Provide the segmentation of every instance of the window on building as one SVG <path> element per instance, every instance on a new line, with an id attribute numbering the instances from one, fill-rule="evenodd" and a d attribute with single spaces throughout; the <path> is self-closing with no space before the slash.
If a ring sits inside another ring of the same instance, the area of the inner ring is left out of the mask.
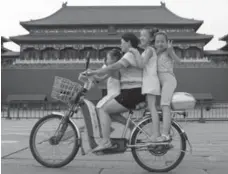
<path id="1" fill-rule="evenodd" d="M 183 50 L 178 47 L 174 47 L 175 52 L 176 54 L 179 58 L 183 58 Z"/>
<path id="2" fill-rule="evenodd" d="M 72 48 L 66 48 L 62 50 L 61 49 L 61 54 L 60 59 L 77 59 L 78 57 L 78 50 L 76 50 Z"/>
<path id="3" fill-rule="evenodd" d="M 85 47 L 84 49 L 80 50 L 80 58 L 83 59 L 86 57 L 88 52 L 90 53 L 90 58 L 96 59 L 97 57 L 97 50 L 95 48 L 89 47 Z"/>
<path id="4" fill-rule="evenodd" d="M 43 59 L 47 60 L 54 59 L 58 59 L 59 55 L 58 57 L 58 50 L 57 50 L 53 48 L 45 48 L 47 49 L 43 50 L 42 55 Z"/>
<path id="5" fill-rule="evenodd" d="M 202 56 L 202 50 L 201 50 L 198 48 L 196 48 L 196 58 L 201 58 Z"/>
<path id="6" fill-rule="evenodd" d="M 191 47 L 187 49 L 186 48 L 185 55 L 184 57 L 188 58 L 197 59 L 195 58 L 200 58 L 201 56 L 201 50 L 199 48 L 195 47 Z"/>
<path id="7" fill-rule="evenodd" d="M 108 52 L 114 48 L 106 47 L 102 49 L 99 51 L 99 59 L 104 59 L 107 55 Z"/>
<path id="8" fill-rule="evenodd" d="M 39 59 L 39 51 L 33 48 L 29 48 L 25 50 L 24 49 L 23 55 L 24 53 L 24 59 L 28 60 L 35 59 Z"/>

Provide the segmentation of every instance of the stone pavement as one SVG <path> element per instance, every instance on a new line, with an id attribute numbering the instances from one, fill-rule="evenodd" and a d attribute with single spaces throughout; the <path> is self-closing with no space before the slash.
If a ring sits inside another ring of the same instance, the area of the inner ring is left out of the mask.
<path id="1" fill-rule="evenodd" d="M 146 174 L 148 172 L 141 168 L 134 160 L 130 152 L 116 155 L 94 156 L 96 155 L 81 156 L 80 151 L 73 161 L 66 166 L 60 169 L 49 169 L 42 166 L 34 160 L 28 147 L 28 141 L 30 130 L 37 120 L 8 120 L 2 119 L 2 136 L 1 134 L 2 142 L 2 173 L 7 174 L 17 173 L 18 174 L 36 174 L 40 173 L 45 174 L 56 174 L 60 173 L 73 174 L 123 174 Z M 187 133 L 193 146 L 193 153 L 191 154 L 187 153 L 184 159 L 177 168 L 169 172 L 169 174 L 226 174 L 228 169 L 228 122 L 208 122 L 204 124 L 194 122 L 181 123 L 181 124 Z M 115 132 L 116 136 L 120 132 Z"/>

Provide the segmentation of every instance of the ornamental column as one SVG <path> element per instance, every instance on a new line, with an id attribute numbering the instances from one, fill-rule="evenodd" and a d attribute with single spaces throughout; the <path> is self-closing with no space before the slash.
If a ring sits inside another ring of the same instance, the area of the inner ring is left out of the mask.
<path id="1" fill-rule="evenodd" d="M 20 57 L 19 55 L 20 60 L 24 59 L 24 50 L 21 46 L 20 51 Z"/>
<path id="2" fill-rule="evenodd" d="M 57 59 L 60 60 L 61 58 L 61 48 L 59 46 L 58 51 L 58 55 Z"/>
<path id="3" fill-rule="evenodd" d="M 99 59 L 100 50 L 100 46 L 98 45 L 97 44 L 96 50 L 97 50 L 96 54 L 96 58 Z"/>
<path id="4" fill-rule="evenodd" d="M 40 47 L 38 49 L 38 59 L 41 60 L 42 60 L 42 51 Z"/>

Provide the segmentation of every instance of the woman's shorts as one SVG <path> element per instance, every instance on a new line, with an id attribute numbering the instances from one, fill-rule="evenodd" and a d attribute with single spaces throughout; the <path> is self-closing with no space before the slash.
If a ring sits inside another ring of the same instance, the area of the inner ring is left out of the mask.
<path id="1" fill-rule="evenodd" d="M 120 94 L 116 97 L 115 98 L 116 101 L 123 106 L 128 109 L 135 109 L 135 108 L 137 105 L 138 104 L 145 101 L 145 95 L 142 95 L 141 92 L 141 88 L 133 88 L 131 89 L 121 89 Z"/>

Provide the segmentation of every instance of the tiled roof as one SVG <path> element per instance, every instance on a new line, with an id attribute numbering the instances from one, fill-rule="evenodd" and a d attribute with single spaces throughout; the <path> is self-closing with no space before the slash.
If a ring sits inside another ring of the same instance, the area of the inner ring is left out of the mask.
<path id="1" fill-rule="evenodd" d="M 166 24 L 164 25 L 171 24 L 184 24 L 182 25 L 192 24 L 196 25 L 197 29 L 203 22 L 203 21 L 191 19 L 184 18 L 177 15 L 172 12 L 164 5 L 158 6 L 65 6 L 60 9 L 53 14 L 47 17 L 41 19 L 28 21 L 24 22 L 21 22 L 21 25 L 26 26 L 39 26 L 62 25 L 94 25 L 121 24 Z"/>
<path id="2" fill-rule="evenodd" d="M 10 40 L 5 37 L 1 36 L 1 42 L 8 42 Z"/>
<path id="3" fill-rule="evenodd" d="M 221 49 L 220 47 L 220 50 L 228 51 L 228 44 L 224 45 Z"/>
<path id="4" fill-rule="evenodd" d="M 4 53 L 8 51 L 12 51 L 8 49 L 3 46 L 1 46 L 1 52 Z"/>
<path id="5" fill-rule="evenodd" d="M 105 40 L 116 40 L 116 41 L 120 40 L 121 36 L 122 35 L 115 35 L 99 34 L 95 33 L 95 34 L 53 34 L 46 35 L 36 34 L 30 35 L 32 34 L 17 36 L 9 38 L 15 42 L 19 41 L 82 41 L 89 40 L 87 41 L 98 40 L 98 41 Z M 168 35 L 169 39 L 176 40 L 205 40 L 203 39 L 210 41 L 213 37 L 212 35 L 208 35 L 200 34 L 193 32 L 177 32 L 175 33 L 168 33 Z"/>
<path id="6" fill-rule="evenodd" d="M 227 41 L 228 43 L 228 34 L 226 35 L 221 38 L 220 39 L 220 40 L 225 41 Z"/>

